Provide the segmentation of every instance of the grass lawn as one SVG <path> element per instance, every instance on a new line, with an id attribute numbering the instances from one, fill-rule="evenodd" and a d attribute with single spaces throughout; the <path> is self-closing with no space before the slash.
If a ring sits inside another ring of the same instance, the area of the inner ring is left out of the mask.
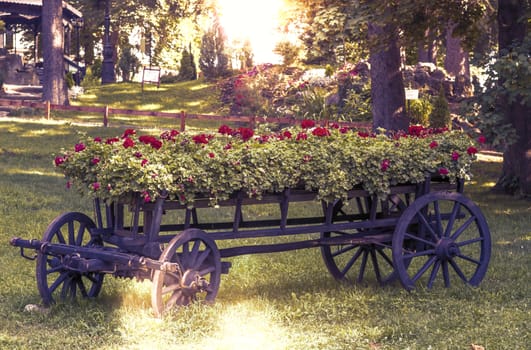
<path id="1" fill-rule="evenodd" d="M 486 159 L 474 165 L 475 178 L 466 188 L 466 194 L 480 206 L 489 223 L 493 242 L 492 256 L 487 276 L 477 289 L 454 283 L 450 288 L 418 289 L 408 293 L 398 284 L 382 287 L 375 284 L 347 285 L 336 282 L 326 270 L 318 249 L 247 256 L 232 258 L 231 273 L 223 276 L 216 304 L 210 307 L 196 305 L 176 311 L 160 320 L 152 316 L 150 303 L 151 283 L 106 277 L 101 295 L 96 300 L 83 300 L 76 303 L 59 303 L 44 313 L 24 311 L 26 305 L 40 303 L 35 278 L 35 263 L 20 257 L 19 251 L 8 244 L 10 237 L 40 238 L 46 227 L 60 212 L 81 211 L 91 215 L 90 202 L 65 189 L 64 179 L 53 168 L 53 153 L 76 142 L 76 131 L 85 131 L 92 135 L 115 136 L 122 132 L 116 128 L 86 127 L 73 124 L 15 118 L 0 118 L 0 315 L 0 349 L 302 349 L 470 349 L 473 343 L 489 349 L 529 349 L 531 257 L 531 202 L 493 194 L 490 190 L 502 166 L 496 159 Z M 127 94 L 118 99 L 127 102 Z"/>

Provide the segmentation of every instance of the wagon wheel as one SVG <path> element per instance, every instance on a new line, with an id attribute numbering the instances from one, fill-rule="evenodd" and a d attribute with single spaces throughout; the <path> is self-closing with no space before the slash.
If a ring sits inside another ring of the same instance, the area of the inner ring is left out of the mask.
<path id="1" fill-rule="evenodd" d="M 219 251 L 214 241 L 208 237 L 204 232 L 198 229 L 187 229 L 171 240 L 159 258 L 161 262 L 176 262 L 181 269 L 177 272 L 156 270 L 153 275 L 152 306 L 157 317 L 161 317 L 163 313 L 175 306 L 185 306 L 195 301 L 213 302 L 219 290 L 221 271 L 221 260 Z"/>
<path id="2" fill-rule="evenodd" d="M 104 275 L 103 273 L 89 272 L 84 273 L 70 270 L 65 268 L 62 262 L 62 256 L 38 252 L 36 262 L 36 276 L 38 289 L 44 304 L 49 305 L 55 303 L 57 297 L 62 300 L 70 299 L 74 299 L 78 296 L 93 298 L 98 295 L 102 286 Z M 47 243 L 56 243 L 67 244 L 71 246 L 83 246 L 87 247 L 96 246 L 102 246 L 102 242 L 98 239 L 91 238 L 90 231 L 95 225 L 91 218 L 82 213 L 76 212 L 68 212 L 60 215 L 52 221 L 44 233 L 42 242 Z"/>
<path id="3" fill-rule="evenodd" d="M 436 283 L 437 277 L 441 275 L 445 286 L 449 287 L 452 281 L 461 280 L 474 286 L 478 285 L 485 275 L 490 258 L 491 244 L 490 232 L 486 220 L 478 207 L 469 199 L 459 193 L 443 192 L 436 192 L 419 197 L 402 215 L 396 227 L 393 238 L 393 261 L 402 284 L 406 289 L 411 290 L 417 285 L 425 284 L 429 289 Z"/>
<path id="4" fill-rule="evenodd" d="M 378 282 L 383 285 L 396 280 L 398 276 L 395 271 L 392 260 L 391 239 L 391 228 L 382 228 L 372 229 L 368 228 L 343 231 L 325 232 L 321 234 L 321 238 L 344 239 L 349 242 L 336 245 L 321 245 L 321 251 L 326 267 L 334 278 L 338 280 L 360 283 L 366 278 L 368 274 L 372 273 Z M 406 207 L 406 203 L 397 195 L 390 195 L 385 204 L 385 215 L 399 215 Z M 369 215 L 371 209 L 361 204 L 359 198 L 355 198 L 357 205 L 351 203 L 349 207 L 355 205 L 357 213 Z M 341 203 L 334 217 L 339 220 L 342 215 L 349 215 L 344 212 Z"/>

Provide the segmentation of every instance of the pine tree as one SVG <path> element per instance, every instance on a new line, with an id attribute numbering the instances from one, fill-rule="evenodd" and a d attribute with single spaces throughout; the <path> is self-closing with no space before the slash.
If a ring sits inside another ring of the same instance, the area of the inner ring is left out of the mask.
<path id="1" fill-rule="evenodd" d="M 177 78 L 178 81 L 190 81 L 196 79 L 196 72 L 195 65 L 193 61 L 193 57 L 189 51 L 185 48 L 182 54 L 179 71 Z"/>
<path id="2" fill-rule="evenodd" d="M 224 76 L 228 73 L 228 67 L 229 59 L 225 51 L 224 44 L 226 40 L 226 36 L 216 16 L 216 18 L 211 28 L 203 35 L 201 43 L 199 65 L 204 77 L 209 80 Z"/>

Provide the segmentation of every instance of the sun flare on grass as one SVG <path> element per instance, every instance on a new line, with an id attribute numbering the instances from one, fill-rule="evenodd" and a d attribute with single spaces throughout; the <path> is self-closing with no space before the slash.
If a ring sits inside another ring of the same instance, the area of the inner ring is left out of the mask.
<path id="1" fill-rule="evenodd" d="M 285 6 L 285 0 L 217 0 L 218 8 L 220 12 L 220 21 L 231 43 L 249 41 L 253 50 L 254 58 L 254 63 L 276 63 L 280 62 L 280 57 L 272 52 L 275 46 L 281 39 L 282 37 L 278 29 L 279 25 L 279 17 L 281 9 Z"/>

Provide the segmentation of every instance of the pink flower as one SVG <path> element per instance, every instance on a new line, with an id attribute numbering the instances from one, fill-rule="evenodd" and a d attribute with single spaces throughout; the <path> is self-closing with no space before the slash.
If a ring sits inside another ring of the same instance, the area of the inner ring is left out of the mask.
<path id="1" fill-rule="evenodd" d="M 349 130 L 349 128 L 344 126 L 345 127 L 341 127 L 339 130 L 341 134 L 346 134 Z"/>
<path id="2" fill-rule="evenodd" d="M 306 163 L 310 161 L 311 161 L 312 157 L 311 155 L 306 155 L 303 157 L 303 161 Z"/>
<path id="3" fill-rule="evenodd" d="M 302 119 L 301 126 L 304 129 L 312 128 L 315 127 L 315 121 L 307 119 L 303 120 Z"/>
<path id="4" fill-rule="evenodd" d="M 146 203 L 151 201 L 151 198 L 148 191 L 145 191 L 142 193 L 143 197 L 145 203 L 146 201 Z"/>
<path id="5" fill-rule="evenodd" d="M 135 144 L 133 140 L 131 138 L 127 137 L 124 139 L 123 146 L 125 148 L 129 148 L 134 146 Z"/>
<path id="6" fill-rule="evenodd" d="M 74 148 L 75 150 L 75 152 L 80 152 L 86 149 L 86 147 L 83 143 L 79 143 L 77 144 L 76 144 Z"/>
<path id="7" fill-rule="evenodd" d="M 141 166 L 144 167 L 148 162 L 148 160 L 147 159 L 143 159 L 141 162 Z"/>
<path id="8" fill-rule="evenodd" d="M 223 149 L 226 150 L 230 150 L 232 148 L 232 144 L 231 143 L 227 143 L 224 147 Z"/>
<path id="9" fill-rule="evenodd" d="M 71 188 L 72 184 L 72 182 L 71 181 L 67 181 L 66 184 L 66 188 L 69 189 Z"/>
<path id="10" fill-rule="evenodd" d="M 429 146 L 431 149 L 438 147 L 439 143 L 438 145 L 437 141 L 432 141 Z"/>
<path id="11" fill-rule="evenodd" d="M 474 146 L 470 146 L 467 150 L 467 152 L 469 155 L 473 155 L 477 153 L 478 152 L 477 148 L 473 147 Z"/>
<path id="12" fill-rule="evenodd" d="M 161 139 L 169 141 L 175 141 L 175 137 L 180 134 L 179 131 L 172 129 L 173 130 L 163 132 L 160 136 Z"/>
<path id="13" fill-rule="evenodd" d="M 216 155 L 212 152 L 211 152 L 208 154 L 209 158 L 214 158 L 215 156 Z"/>
<path id="14" fill-rule="evenodd" d="M 65 159 L 63 157 L 59 156 L 57 156 L 54 161 L 56 167 L 57 166 L 58 166 L 64 163 L 65 161 Z"/>
<path id="15" fill-rule="evenodd" d="M 94 182 L 92 185 L 93 190 L 96 191 L 100 189 L 100 183 L 98 182 Z"/>
<path id="16" fill-rule="evenodd" d="M 458 160 L 460 156 L 458 152 L 454 151 L 452 152 L 452 156 L 451 156 L 453 161 L 457 161 Z"/>
<path id="17" fill-rule="evenodd" d="M 482 135 L 478 137 L 478 141 L 481 145 L 482 144 L 486 143 L 486 137 Z"/>
<path id="18" fill-rule="evenodd" d="M 381 163 L 381 170 L 383 171 L 385 171 L 389 168 L 390 164 L 390 160 L 386 159 L 384 159 Z"/>
<path id="19" fill-rule="evenodd" d="M 96 157 L 91 160 L 91 164 L 94 165 L 98 164 L 100 161 L 100 159 Z"/>
<path id="20" fill-rule="evenodd" d="M 118 141 L 119 141 L 119 139 L 115 137 L 114 138 L 110 138 L 106 139 L 106 144 L 112 144 Z"/>
<path id="21" fill-rule="evenodd" d="M 142 157 L 142 153 L 140 152 L 135 152 L 134 155 L 136 158 L 141 158 Z"/>
<path id="22" fill-rule="evenodd" d="M 440 175 L 444 175 L 443 176 L 448 174 L 449 173 L 448 169 L 444 168 L 439 168 L 439 171 L 438 171 Z"/>
<path id="23" fill-rule="evenodd" d="M 316 127 L 312 132 L 313 135 L 315 136 L 322 137 L 329 136 L 330 134 L 330 133 L 326 128 L 322 127 Z"/>

